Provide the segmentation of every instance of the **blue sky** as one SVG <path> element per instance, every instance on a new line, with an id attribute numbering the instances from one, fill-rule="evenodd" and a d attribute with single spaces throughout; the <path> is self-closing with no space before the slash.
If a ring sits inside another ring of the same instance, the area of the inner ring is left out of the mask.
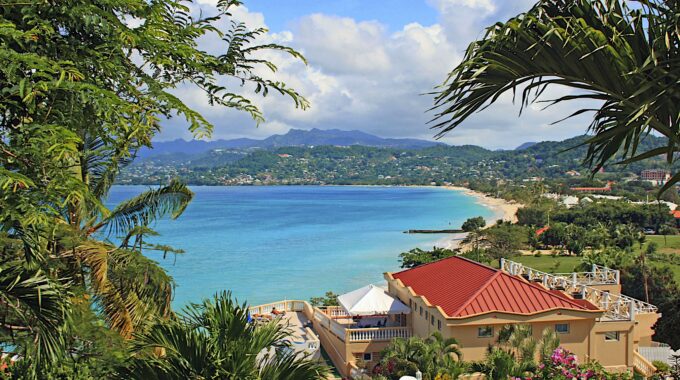
<path id="1" fill-rule="evenodd" d="M 275 75 L 262 72 L 295 88 L 310 101 L 312 107 L 304 112 L 293 107 L 289 99 L 274 94 L 264 98 L 253 96 L 248 87 L 240 88 L 227 78 L 219 81 L 254 99 L 267 120 L 258 127 L 245 113 L 209 106 L 202 92 L 189 86 L 182 86 L 176 90 L 177 95 L 215 125 L 212 139 L 227 139 L 243 137 L 264 138 L 274 134 L 282 134 L 293 128 L 358 130 L 384 137 L 408 137 L 432 140 L 435 133 L 427 125 L 433 114 L 426 112 L 433 104 L 432 95 L 421 95 L 430 92 L 445 80 L 449 72 L 460 62 L 469 43 L 481 37 L 485 28 L 497 21 L 506 20 L 530 8 L 535 0 L 363 0 L 245 0 L 244 5 L 233 10 L 233 18 L 253 28 L 265 26 L 271 31 L 260 42 L 288 45 L 303 53 L 308 61 L 308 65 L 279 53 L 265 53 L 262 57 L 275 63 L 280 68 Z M 550 124 L 574 112 L 571 106 L 558 106 L 541 113 L 539 105 L 529 107 L 519 118 L 519 106 L 512 104 L 511 94 L 506 94 L 492 107 L 468 119 L 466 123 L 444 137 L 443 141 L 452 144 L 473 144 L 491 148 L 513 148 L 527 141 L 559 140 L 584 133 L 588 124 L 588 116 L 574 119 L 555 125 Z M 173 119 L 163 123 L 164 127 L 158 140 L 192 137 L 181 120 Z M 216 0 L 197 0 L 196 12 L 213 13 Z M 224 48 L 216 37 L 202 40 L 203 48 L 215 52 Z M 567 94 L 566 90 L 552 89 L 545 94 L 549 98 Z"/>
<path id="2" fill-rule="evenodd" d="M 250 10 L 265 13 L 268 26 L 273 31 L 279 31 L 292 28 L 293 21 L 310 14 L 321 13 L 351 18 L 360 21 L 378 20 L 387 26 L 392 31 L 400 30 L 404 25 L 413 22 L 418 22 L 424 25 L 430 25 L 436 23 L 438 16 L 436 9 L 425 1 L 389 0 L 384 1 L 368 0 L 361 1 L 357 0 L 252 0 L 245 4 Z"/>

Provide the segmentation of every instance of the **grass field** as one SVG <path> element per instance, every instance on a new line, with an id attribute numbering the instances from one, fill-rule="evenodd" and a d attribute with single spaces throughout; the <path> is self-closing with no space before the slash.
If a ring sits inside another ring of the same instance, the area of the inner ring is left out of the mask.
<path id="1" fill-rule="evenodd" d="M 668 235 L 664 236 L 660 235 L 647 235 L 646 240 L 645 246 L 650 242 L 655 242 L 658 246 L 659 252 L 680 254 L 680 235 Z"/>
<path id="2" fill-rule="evenodd" d="M 513 258 L 510 260 L 522 263 L 526 266 L 542 271 L 550 273 L 565 273 L 572 272 L 582 262 L 580 257 L 561 256 L 543 255 L 539 257 L 525 255 Z M 647 245 L 651 242 L 655 242 L 658 246 L 658 252 L 680 254 L 680 235 L 669 235 L 665 236 L 655 235 L 648 235 L 647 240 L 643 245 L 642 249 L 646 249 Z M 680 265 L 674 265 L 666 263 L 652 262 L 652 265 L 669 267 L 673 272 L 677 281 L 680 282 Z M 635 248 L 635 253 L 639 255 L 640 247 L 636 243 Z M 493 265 L 497 266 L 498 262 Z"/>
<path id="3" fill-rule="evenodd" d="M 539 257 L 531 256 L 520 256 L 510 259 L 513 261 L 519 262 L 526 266 L 548 273 L 559 273 L 572 272 L 581 262 L 581 258 L 579 257 L 559 256 L 543 255 Z"/>

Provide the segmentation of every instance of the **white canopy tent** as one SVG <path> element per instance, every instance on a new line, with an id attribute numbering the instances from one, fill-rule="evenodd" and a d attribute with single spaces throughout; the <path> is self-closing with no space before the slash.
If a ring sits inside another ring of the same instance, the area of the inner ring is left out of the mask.
<path id="1" fill-rule="evenodd" d="M 338 296 L 338 301 L 348 314 L 354 316 L 370 316 L 381 315 L 410 314 L 410 308 L 397 299 L 388 294 L 383 288 L 371 284 L 361 288 L 342 295 Z"/>

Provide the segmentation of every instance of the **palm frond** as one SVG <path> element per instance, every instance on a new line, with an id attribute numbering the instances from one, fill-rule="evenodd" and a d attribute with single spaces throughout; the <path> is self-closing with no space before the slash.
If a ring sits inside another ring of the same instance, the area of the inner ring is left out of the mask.
<path id="1" fill-rule="evenodd" d="M 193 192 L 184 184 L 177 180 L 173 180 L 167 185 L 157 189 L 152 189 L 124 202 L 119 205 L 101 222 L 96 226 L 91 229 L 91 233 L 101 228 L 105 228 L 110 232 L 118 234 L 124 234 L 136 226 L 146 226 L 152 222 L 167 215 L 174 219 L 180 216 L 193 198 Z"/>
<path id="2" fill-rule="evenodd" d="M 601 102 L 600 109 L 583 108 L 575 110 L 569 117 L 595 111 L 589 128 L 593 135 L 587 142 L 589 149 L 584 162 L 596 171 L 611 159 L 642 159 L 645 154 L 638 154 L 639 143 L 651 130 L 670 139 L 666 151 L 669 162 L 673 161 L 680 134 L 680 63 L 678 18 L 680 11 L 664 1 L 643 1 L 639 7 L 629 8 L 625 1 L 592 0 L 543 0 L 526 13 L 490 27 L 483 38 L 470 44 L 462 61 L 436 93 L 432 128 L 439 129 L 438 137 L 451 131 L 477 112 L 489 107 L 505 92 L 519 93 L 520 109 L 536 102 L 547 87 L 564 86 L 575 90 L 576 94 L 561 97 L 548 102 L 548 106 L 577 100 L 590 99 Z"/>
<path id="3" fill-rule="evenodd" d="M 71 296 L 64 284 L 50 279 L 40 270 L 32 270 L 24 267 L 19 263 L 4 263 L 0 267 L 0 311 L 2 323 L 0 328 L 19 342 L 18 347 L 24 355 L 29 355 L 39 363 L 55 362 L 63 352 L 64 342 L 63 331 L 70 306 L 69 300 Z"/>

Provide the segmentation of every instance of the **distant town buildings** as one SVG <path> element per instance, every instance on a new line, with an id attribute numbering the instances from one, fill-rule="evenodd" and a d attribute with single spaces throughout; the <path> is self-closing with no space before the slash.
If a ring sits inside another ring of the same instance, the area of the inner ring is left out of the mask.
<path id="1" fill-rule="evenodd" d="M 648 169 L 642 171 L 640 175 L 640 180 L 647 181 L 657 186 L 665 184 L 671 177 L 670 172 L 664 169 Z"/>
<path id="2" fill-rule="evenodd" d="M 608 181 L 606 186 L 604 187 L 575 187 L 569 188 L 573 191 L 577 192 L 590 193 L 607 192 L 611 192 L 613 182 L 609 181 Z"/>

